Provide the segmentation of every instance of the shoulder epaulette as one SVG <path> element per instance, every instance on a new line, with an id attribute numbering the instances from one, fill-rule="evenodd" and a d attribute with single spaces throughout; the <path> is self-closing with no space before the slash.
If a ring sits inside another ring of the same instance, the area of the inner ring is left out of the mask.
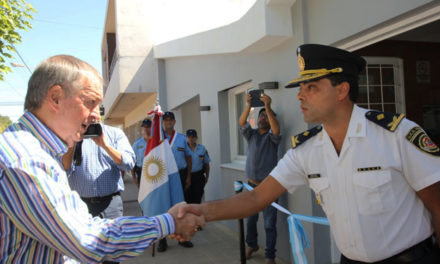
<path id="1" fill-rule="evenodd" d="M 316 126 L 311 129 L 301 133 L 295 136 L 292 136 L 291 141 L 292 139 L 292 148 L 296 148 L 297 147 L 320 132 L 322 130 L 322 126 L 318 125 L 320 126 Z"/>
<path id="2" fill-rule="evenodd" d="M 402 120 L 405 116 L 404 114 L 397 114 L 384 112 L 376 111 L 368 111 L 365 115 L 367 119 L 388 130 L 392 132 L 394 132 Z"/>

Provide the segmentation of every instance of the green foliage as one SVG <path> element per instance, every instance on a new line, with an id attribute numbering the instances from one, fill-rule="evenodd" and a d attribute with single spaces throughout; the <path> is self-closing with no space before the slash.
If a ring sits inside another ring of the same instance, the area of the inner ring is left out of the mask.
<path id="1" fill-rule="evenodd" d="M 17 30 L 26 30 L 32 28 L 29 20 L 33 19 L 31 13 L 36 12 L 31 5 L 26 3 L 25 0 L 0 0 L 0 69 L 0 80 L 4 80 L 3 79 L 4 74 L 11 71 L 10 67 L 5 64 L 5 58 L 13 58 L 11 53 L 15 52 L 14 45 L 15 44 L 21 43 L 22 39 Z"/>
<path id="2" fill-rule="evenodd" d="M 9 117 L 0 115 L 0 133 L 2 133 L 8 126 L 12 124 L 12 122 Z"/>

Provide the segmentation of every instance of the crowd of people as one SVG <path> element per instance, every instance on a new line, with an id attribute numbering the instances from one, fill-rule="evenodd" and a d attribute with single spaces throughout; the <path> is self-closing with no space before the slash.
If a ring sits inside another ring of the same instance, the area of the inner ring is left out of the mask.
<path id="1" fill-rule="evenodd" d="M 143 160 L 148 142 L 151 138 L 152 121 L 146 117 L 141 123 L 142 136 L 131 145 L 121 129 L 101 124 L 101 132 L 91 137 L 85 137 L 88 126 L 100 122 L 99 106 L 102 101 L 102 79 L 94 68 L 80 59 L 66 55 L 57 55 L 44 60 L 33 73 L 29 81 L 23 116 L 0 135 L 0 263 L 62 263 L 67 261 L 86 263 L 115 263 L 140 254 L 153 243 L 158 242 L 158 252 L 167 251 L 167 236 L 178 240 L 185 249 L 193 247 L 192 236 L 210 221 L 248 217 L 246 235 L 246 259 L 259 249 L 257 235 L 257 221 L 262 210 L 266 236 L 265 257 L 267 264 L 275 264 L 277 211 L 271 204 L 287 191 L 293 193 L 298 187 L 308 184 L 329 219 L 331 230 L 341 254 L 341 263 L 440 263 L 440 249 L 437 242 L 440 234 L 440 151 L 420 126 L 398 114 L 370 111 L 355 105 L 359 93 L 358 75 L 366 65 L 365 60 L 356 54 L 329 46 L 307 43 L 297 49 L 299 76 L 287 84 L 286 88 L 300 87 L 297 95 L 305 122 L 318 125 L 293 137 L 291 147 L 280 160 L 281 129 L 272 105 L 272 98 L 263 92 L 258 99 L 264 104 L 258 112 L 256 128 L 248 120 L 252 109 L 252 96 L 247 94 L 245 108 L 238 120 L 241 134 L 248 143 L 245 172 L 248 182 L 255 189 L 222 200 L 203 202 L 204 189 L 210 176 L 210 158 L 206 147 L 198 143 L 196 129 L 188 129 L 184 135 L 175 130 L 176 118 L 172 111 L 163 113 L 161 126 L 171 148 L 179 174 L 185 202 L 174 205 L 167 213 L 150 217 L 123 216 L 123 203 L 120 195 L 124 191 L 123 172 L 130 172 L 137 187 L 142 180 Z"/>

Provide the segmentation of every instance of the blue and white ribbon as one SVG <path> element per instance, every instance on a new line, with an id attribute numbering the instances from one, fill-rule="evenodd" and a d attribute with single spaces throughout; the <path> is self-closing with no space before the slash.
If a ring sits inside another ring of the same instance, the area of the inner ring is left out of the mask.
<path id="1" fill-rule="evenodd" d="M 304 252 L 304 248 L 310 247 L 309 240 L 301 221 L 305 221 L 318 224 L 325 225 L 329 225 L 327 218 L 321 217 L 316 217 L 297 214 L 292 213 L 283 207 L 274 202 L 275 203 L 270 204 L 280 211 L 288 215 L 287 222 L 288 220 L 289 234 L 292 252 L 296 264 L 307 264 L 307 259 Z M 249 191 L 254 189 L 250 185 L 243 183 L 239 181 L 234 181 L 234 187 L 236 191 L 240 190 L 244 187 Z"/>

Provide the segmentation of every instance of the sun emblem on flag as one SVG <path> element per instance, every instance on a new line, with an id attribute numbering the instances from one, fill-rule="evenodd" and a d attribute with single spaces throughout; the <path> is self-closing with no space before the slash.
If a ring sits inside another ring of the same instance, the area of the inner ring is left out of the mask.
<path id="1" fill-rule="evenodd" d="M 157 183 L 160 179 L 160 178 L 164 176 L 165 172 L 165 165 L 161 159 L 157 157 L 153 156 L 150 156 L 146 162 L 144 164 L 143 169 L 143 173 L 148 182 Z"/>

